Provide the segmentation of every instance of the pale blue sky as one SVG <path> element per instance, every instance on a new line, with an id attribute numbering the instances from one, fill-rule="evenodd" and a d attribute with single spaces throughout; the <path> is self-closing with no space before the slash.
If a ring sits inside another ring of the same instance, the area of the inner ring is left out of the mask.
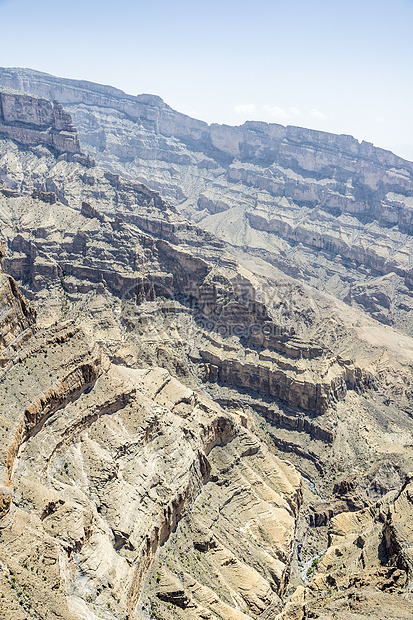
<path id="1" fill-rule="evenodd" d="M 413 160 L 413 0 L 365 0 L 338 2 L 323 0 L 270 1 L 214 0 L 202 4 L 185 0 L 160 0 L 156 2 L 124 0 L 73 0 L 66 2 L 47 0 L 0 0 L 0 66 L 24 66 L 66 77 L 84 79 L 114 85 L 132 94 L 147 92 L 160 95 L 171 107 L 210 122 L 239 124 L 250 118 L 309 127 L 340 133 L 348 133 Z"/>

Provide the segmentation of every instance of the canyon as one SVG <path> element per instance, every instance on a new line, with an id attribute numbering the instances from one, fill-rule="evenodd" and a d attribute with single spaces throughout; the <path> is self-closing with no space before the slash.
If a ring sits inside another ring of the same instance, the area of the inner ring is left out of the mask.
<path id="1" fill-rule="evenodd" d="M 112 88 L 55 78 L 28 70 L 0 70 L 0 214 L 2 271 L 0 275 L 1 516 L 0 520 L 1 608 L 4 617 L 85 619 L 196 618 L 250 619 L 375 618 L 376 603 L 383 619 L 412 617 L 412 538 L 411 473 L 413 464 L 410 212 L 413 164 L 350 138 L 295 128 L 249 124 L 240 128 L 210 126 L 179 114 L 152 95 L 132 97 Z"/>
<path id="2" fill-rule="evenodd" d="M 140 181 L 173 203 L 183 214 L 220 238 L 230 246 L 248 250 L 286 273 L 365 311 L 379 321 L 412 335 L 412 246 L 413 164 L 389 152 L 347 135 L 337 135 L 298 127 L 252 122 L 236 127 L 215 124 L 209 125 L 173 110 L 158 97 L 151 95 L 132 96 L 114 88 L 88 82 L 64 79 L 25 69 L 0 69 L 0 84 L 51 99 L 58 99 L 71 114 L 78 130 L 83 150 L 112 172 Z"/>

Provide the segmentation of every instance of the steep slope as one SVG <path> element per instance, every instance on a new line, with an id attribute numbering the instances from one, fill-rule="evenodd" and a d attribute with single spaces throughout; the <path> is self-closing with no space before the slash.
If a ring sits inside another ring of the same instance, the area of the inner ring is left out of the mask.
<path id="1" fill-rule="evenodd" d="M 0 133 L 23 144 L 31 145 L 40 144 L 49 146 L 60 152 L 71 152 L 75 153 L 80 151 L 79 141 L 77 132 L 68 113 L 64 111 L 61 103 L 57 101 L 51 102 L 41 98 L 25 95 L 18 91 L 0 87 Z"/>
<path id="2" fill-rule="evenodd" d="M 155 239 L 115 217 L 109 219 L 84 202 L 81 212 L 30 184 L 32 176 L 25 173 L 25 163 L 35 161 L 35 170 L 47 170 L 48 161 L 65 164 L 65 178 L 90 171 L 90 159 L 85 166 L 49 151 L 49 160 L 44 147 L 22 148 L 7 140 L 1 143 L 8 165 L 7 181 L 13 180 L 14 191 L 5 187 L 2 196 L 2 235 L 11 245 L 18 244 L 7 264 L 24 283 L 39 311 L 40 321 L 49 326 L 36 326 L 34 313 L 11 276 L 1 273 L 1 305 L 0 328 L 3 368 L 0 378 L 2 443 L 1 462 L 1 509 L 0 528 L 1 588 L 0 611 L 5 618 L 139 618 L 139 600 L 147 572 L 159 549 L 206 488 L 217 512 L 230 503 L 211 467 L 217 453 L 222 458 L 235 461 L 244 478 L 230 476 L 233 495 L 241 495 L 237 507 L 261 506 L 260 511 L 272 513 L 278 525 L 268 540 L 253 537 L 241 544 L 246 553 L 232 549 L 232 538 L 221 544 L 215 570 L 220 575 L 220 558 L 229 554 L 237 563 L 237 573 L 255 578 L 251 583 L 223 582 L 219 596 L 209 603 L 194 593 L 192 605 L 206 611 L 209 605 L 222 608 L 234 618 L 255 618 L 257 611 L 274 604 L 278 609 L 288 575 L 301 492 L 301 478 L 294 468 L 270 453 L 265 443 L 241 425 L 239 416 L 228 414 L 201 392 L 184 385 L 151 360 L 138 369 L 111 363 L 97 343 L 87 337 L 81 327 L 92 333 L 91 324 L 96 327 L 108 352 L 126 342 L 126 316 L 117 318 L 116 309 L 122 306 L 120 294 L 127 292 L 126 304 L 144 283 L 167 286 L 174 276 L 162 272 L 162 244 L 159 264 L 152 256 Z M 145 187 L 125 185 L 149 215 L 157 203 L 160 217 L 167 206 Z M 187 277 L 203 277 L 207 263 L 182 252 Z M 92 267 L 84 254 L 80 240 L 92 242 Z M 20 162 L 19 183 L 11 177 L 10 162 Z M 137 270 L 146 247 L 149 253 L 146 269 Z M 102 172 L 96 171 L 102 195 L 106 180 Z M 244 613 L 236 609 L 232 596 L 243 601 Z M 81 306 L 76 322 L 65 319 Z M 267 495 L 254 490 L 254 484 L 268 489 Z M 197 231 L 189 228 L 189 239 L 195 238 Z M 116 334 L 110 335 L 109 314 Z M 243 488 L 248 478 L 252 481 L 249 490 Z M 99 308 L 106 296 L 107 308 Z M 113 197 L 108 183 L 108 201 Z M 250 516 L 259 523 L 259 513 Z M 199 230 L 200 243 L 206 235 Z M 35 245 L 38 233 L 43 241 Z"/>
<path id="3" fill-rule="evenodd" d="M 0 84 L 59 99 L 70 111 L 79 130 L 83 148 L 107 168 L 143 182 L 173 202 L 182 212 L 231 245 L 243 247 L 289 274 L 333 294 L 352 306 L 360 307 L 382 323 L 396 326 L 407 334 L 412 334 L 412 226 L 413 164 L 389 152 L 348 136 L 265 123 L 249 122 L 240 127 L 209 125 L 174 111 L 158 97 L 148 95 L 130 96 L 117 89 L 88 82 L 63 79 L 24 69 L 1 69 Z"/>
<path id="4" fill-rule="evenodd" d="M 410 516 L 406 477 L 412 466 L 411 374 L 413 341 L 356 310 L 287 276 L 263 260 L 239 251 L 237 261 L 214 236 L 186 220 L 156 193 L 139 183 L 100 169 L 90 157 L 33 140 L 33 145 L 15 135 L 0 140 L 0 232 L 5 245 L 1 325 L 5 364 L 1 380 L 3 516 L 1 520 L 2 613 L 18 617 L 95 618 L 273 618 L 295 606 L 303 618 L 308 604 L 323 607 L 323 580 L 307 585 L 306 566 L 328 543 L 326 529 L 342 514 L 370 513 L 375 536 L 371 540 L 374 580 L 357 555 L 361 578 L 382 585 L 390 581 L 389 609 L 413 609 L 402 597 L 411 572 L 408 557 L 410 533 L 394 515 L 400 507 Z M 345 608 L 354 584 L 337 580 L 331 587 L 338 605 Z M 325 495 L 322 504 L 310 489 Z M 24 300 L 15 280 L 31 303 Z M 382 570 L 387 562 L 395 571 Z"/>

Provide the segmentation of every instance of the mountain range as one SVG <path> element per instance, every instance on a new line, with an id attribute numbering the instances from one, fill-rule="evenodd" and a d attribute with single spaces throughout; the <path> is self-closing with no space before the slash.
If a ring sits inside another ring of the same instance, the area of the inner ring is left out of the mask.
<path id="1" fill-rule="evenodd" d="M 131 96 L 111 87 L 54 77 L 27 69 L 0 69 L 0 216 L 2 247 L 0 338 L 1 511 L 0 530 L 1 592 L 0 609 L 6 617 L 83 619 L 198 618 L 303 620 L 307 618 L 412 618 L 412 492 L 412 244 L 413 163 L 352 137 L 249 121 L 240 127 L 210 125 L 176 112 L 154 95 Z"/>

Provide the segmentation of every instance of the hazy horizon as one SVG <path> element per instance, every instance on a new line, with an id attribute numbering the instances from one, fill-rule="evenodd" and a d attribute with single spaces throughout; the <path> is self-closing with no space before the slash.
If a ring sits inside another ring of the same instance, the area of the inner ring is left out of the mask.
<path id="1" fill-rule="evenodd" d="M 173 4 L 161 0 L 154 6 L 128 0 L 120 0 L 115 4 L 106 0 L 84 3 L 74 0 L 67 6 L 44 0 L 33 3 L 28 0 L 0 0 L 0 22 L 11 26 L 4 29 L 0 43 L 0 65 L 29 68 L 59 76 L 114 86 L 129 94 L 149 93 L 158 95 L 174 109 L 209 123 L 243 124 L 247 119 L 306 127 L 339 134 L 349 134 L 413 161 L 413 121 L 410 103 L 413 97 L 412 68 L 412 45 L 413 0 L 350 2 L 337 6 L 322 0 L 310 3 L 300 0 L 288 4 L 259 0 L 251 6 L 248 2 L 228 0 L 223 4 L 213 0 L 206 6 L 194 5 L 186 0 L 178 0 Z"/>

